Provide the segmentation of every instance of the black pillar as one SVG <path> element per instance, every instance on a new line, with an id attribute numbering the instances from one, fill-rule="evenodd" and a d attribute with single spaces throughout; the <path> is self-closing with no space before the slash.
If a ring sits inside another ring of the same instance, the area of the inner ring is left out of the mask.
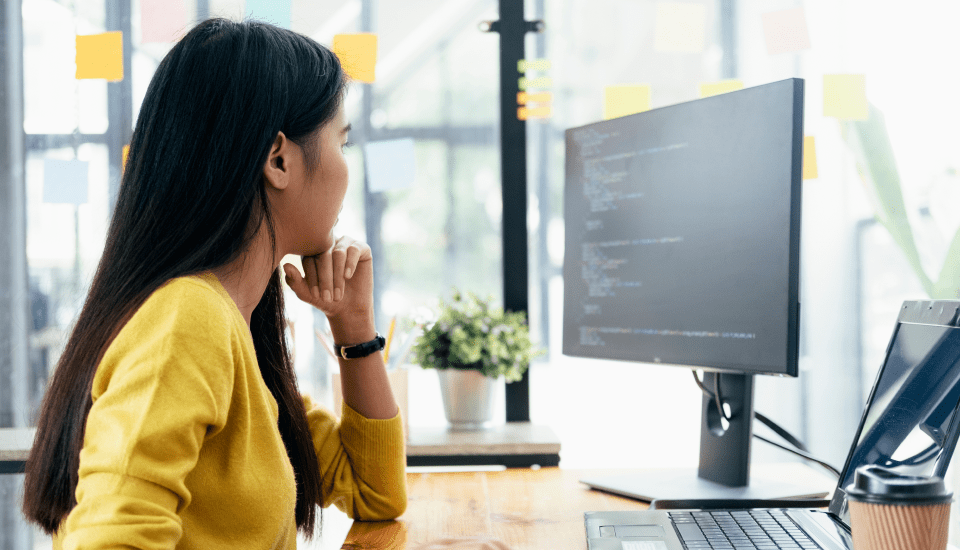
<path id="1" fill-rule="evenodd" d="M 520 0 L 499 0 L 499 19 L 492 28 L 500 34 L 500 105 L 502 214 L 503 278 L 504 308 L 509 311 L 528 313 L 528 280 L 526 148 L 526 123 L 517 118 L 517 95 L 519 91 L 519 77 L 518 62 L 525 58 L 524 45 L 525 34 L 534 28 L 524 18 L 524 2 Z M 506 386 L 506 421 L 529 421 L 529 370 L 522 379 Z"/>

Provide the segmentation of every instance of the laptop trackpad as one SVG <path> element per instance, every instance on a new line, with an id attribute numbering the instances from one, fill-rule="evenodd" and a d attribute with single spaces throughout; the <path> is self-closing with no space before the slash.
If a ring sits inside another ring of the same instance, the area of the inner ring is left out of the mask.
<path id="1" fill-rule="evenodd" d="M 659 525 L 654 524 L 652 525 L 615 525 L 616 535 L 619 537 L 664 537 L 664 529 Z"/>
<path id="2" fill-rule="evenodd" d="M 662 541 L 622 541 L 622 550 L 668 550 L 667 545 Z"/>

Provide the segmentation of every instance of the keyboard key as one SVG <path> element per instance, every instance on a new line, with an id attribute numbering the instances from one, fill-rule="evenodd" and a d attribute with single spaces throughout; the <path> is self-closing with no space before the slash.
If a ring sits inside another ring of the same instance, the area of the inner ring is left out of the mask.
<path id="1" fill-rule="evenodd" d="M 681 539 L 685 541 L 706 540 L 699 527 L 693 524 L 676 524 L 675 527 L 679 534 Z"/>

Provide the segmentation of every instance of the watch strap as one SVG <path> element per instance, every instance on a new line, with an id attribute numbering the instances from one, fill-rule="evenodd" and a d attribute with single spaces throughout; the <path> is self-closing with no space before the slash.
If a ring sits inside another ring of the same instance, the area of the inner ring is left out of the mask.
<path id="1" fill-rule="evenodd" d="M 346 360 L 355 359 L 366 357 L 376 352 L 381 351 L 385 348 L 385 338 L 376 332 L 376 337 L 372 340 L 363 343 L 346 345 L 333 344 L 336 354 Z"/>

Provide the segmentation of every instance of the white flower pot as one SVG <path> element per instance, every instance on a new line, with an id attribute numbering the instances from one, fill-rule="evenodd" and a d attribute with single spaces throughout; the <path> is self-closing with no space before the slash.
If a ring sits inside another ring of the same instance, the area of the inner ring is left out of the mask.
<path id="1" fill-rule="evenodd" d="M 439 378 L 446 417 L 453 430 L 459 431 L 483 429 L 492 419 L 492 408 L 498 379 L 487 377 L 475 370 L 451 369 L 437 370 Z"/>

